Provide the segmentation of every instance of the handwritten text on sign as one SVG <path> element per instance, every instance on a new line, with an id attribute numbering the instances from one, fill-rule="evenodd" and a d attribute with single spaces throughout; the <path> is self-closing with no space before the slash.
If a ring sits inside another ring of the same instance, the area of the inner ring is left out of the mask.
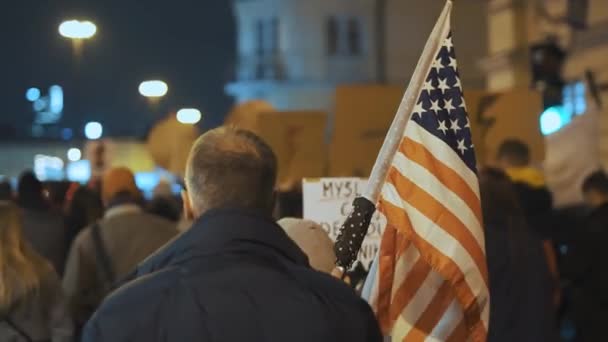
<path id="1" fill-rule="evenodd" d="M 359 178 L 321 178 L 319 179 L 304 179 L 303 184 L 303 214 L 304 218 L 317 222 L 326 230 L 334 242 L 339 233 L 342 224 L 350 212 L 353 200 L 363 192 L 366 186 L 367 180 Z M 373 260 L 379 248 L 382 234 L 386 223 L 385 218 L 377 212 L 373 218 L 362 246 L 358 259 L 367 268 Z"/>

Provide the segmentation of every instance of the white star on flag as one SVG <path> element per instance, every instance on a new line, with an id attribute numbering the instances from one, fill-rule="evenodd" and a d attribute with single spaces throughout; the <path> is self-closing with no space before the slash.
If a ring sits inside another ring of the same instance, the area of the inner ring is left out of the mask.
<path id="1" fill-rule="evenodd" d="M 461 105 L 460 103 L 459 107 L 464 109 L 465 113 L 467 110 L 467 109 L 464 97 L 461 97 Z"/>
<path id="2" fill-rule="evenodd" d="M 451 86 L 455 88 L 461 89 L 462 87 L 460 80 L 457 76 L 456 79 L 455 77 L 456 81 L 455 81 L 454 85 Z"/>
<path id="3" fill-rule="evenodd" d="M 442 92 L 442 94 L 445 94 L 445 91 L 450 89 L 450 88 L 447 84 L 447 78 L 445 79 L 439 78 L 439 83 L 438 87 Z"/>
<path id="4" fill-rule="evenodd" d="M 447 48 L 448 52 L 452 52 L 451 51 L 453 47 L 452 37 L 448 37 L 444 42 L 444 46 Z"/>
<path id="5" fill-rule="evenodd" d="M 449 62 L 449 67 L 451 67 L 455 70 L 457 70 L 457 60 L 451 57 L 449 57 L 450 63 Z"/>
<path id="6" fill-rule="evenodd" d="M 461 127 L 459 127 L 458 123 L 458 119 L 453 119 L 455 120 L 450 120 L 451 125 L 450 129 L 454 131 L 454 134 L 457 134 L 460 129 L 461 131 Z"/>
<path id="7" fill-rule="evenodd" d="M 457 148 L 463 155 L 465 151 L 469 149 L 465 146 L 465 140 L 463 139 L 461 139 L 457 141 L 458 145 Z"/>
<path id="8" fill-rule="evenodd" d="M 431 101 L 431 105 L 432 103 L 430 110 L 435 112 L 436 116 L 442 108 L 439 105 L 439 100 L 435 100 L 437 101 Z"/>
<path id="9" fill-rule="evenodd" d="M 439 120 L 439 125 L 438 130 L 442 132 L 445 135 L 448 130 L 447 125 L 446 127 L 446 122 L 443 120 Z"/>
<path id="10" fill-rule="evenodd" d="M 431 91 L 434 91 L 435 89 L 435 88 L 432 84 L 432 80 L 428 79 L 430 80 L 425 81 L 423 86 L 422 89 L 428 91 L 430 96 Z"/>
<path id="11" fill-rule="evenodd" d="M 448 113 L 449 115 L 451 111 L 456 109 L 457 108 L 452 105 L 453 99 L 448 99 L 450 100 L 445 100 L 445 102 L 444 109 L 448 111 Z"/>
<path id="12" fill-rule="evenodd" d="M 426 111 L 423 106 L 422 101 L 420 101 L 420 102 L 416 104 L 413 110 L 412 115 L 416 115 L 416 114 L 420 117 L 422 117 L 422 113 Z"/>
<path id="13" fill-rule="evenodd" d="M 466 117 L 466 125 L 464 127 L 466 128 L 470 128 L 470 122 L 468 117 Z"/>
<path id="14" fill-rule="evenodd" d="M 441 60 L 441 57 L 438 57 L 437 59 L 433 61 L 431 68 L 431 69 L 435 69 L 437 73 L 439 73 L 441 69 L 445 68 L 444 67 Z"/>

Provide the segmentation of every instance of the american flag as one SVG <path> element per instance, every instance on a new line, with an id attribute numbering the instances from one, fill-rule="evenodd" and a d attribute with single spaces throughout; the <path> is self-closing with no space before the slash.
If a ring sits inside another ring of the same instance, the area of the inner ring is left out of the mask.
<path id="1" fill-rule="evenodd" d="M 382 240 L 380 250 L 371 270 L 364 294 L 376 313 L 384 333 L 396 341 L 486 341 L 489 315 L 488 278 L 485 255 L 485 248 L 475 155 L 449 21 L 451 6 L 449 0 L 418 65 L 420 76 L 418 85 L 410 83 L 410 87 L 418 87 L 409 117 L 393 155 L 379 194 L 378 207 L 388 222 Z"/>

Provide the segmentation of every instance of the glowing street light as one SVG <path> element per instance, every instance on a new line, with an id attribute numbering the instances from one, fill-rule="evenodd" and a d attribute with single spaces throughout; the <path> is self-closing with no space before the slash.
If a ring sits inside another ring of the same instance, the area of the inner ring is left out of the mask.
<path id="1" fill-rule="evenodd" d="M 80 149 L 76 148 L 70 148 L 67 153 L 68 160 L 73 162 L 78 161 L 81 159 L 82 155 L 82 153 Z"/>
<path id="2" fill-rule="evenodd" d="M 41 93 L 40 89 L 33 87 L 34 88 L 29 88 L 26 92 L 26 99 L 31 102 L 33 102 L 39 99 L 41 95 Z"/>
<path id="3" fill-rule="evenodd" d="M 541 133 L 546 136 L 554 133 L 560 130 L 564 126 L 568 123 L 568 119 L 565 112 L 561 106 L 548 107 L 541 115 L 540 118 L 540 123 Z"/>
<path id="4" fill-rule="evenodd" d="M 180 109 L 177 113 L 177 119 L 180 123 L 187 124 L 194 124 L 198 123 L 201 119 L 202 116 L 200 111 L 198 109 L 192 108 L 182 108 L 184 109 Z"/>
<path id="5" fill-rule="evenodd" d="M 97 28 L 95 24 L 89 21 L 69 20 L 60 24 L 58 29 L 60 34 L 64 37 L 72 39 L 86 39 L 90 38 L 94 36 L 97 30 Z"/>
<path id="6" fill-rule="evenodd" d="M 85 130 L 84 128 L 86 138 L 90 140 L 95 140 L 100 139 L 103 133 L 103 126 L 98 122 L 90 122 L 85 125 Z"/>
<path id="7" fill-rule="evenodd" d="M 161 97 L 167 94 L 168 90 L 168 87 L 166 83 L 160 80 L 150 80 L 142 82 L 139 86 L 139 92 L 142 96 L 149 97 Z"/>

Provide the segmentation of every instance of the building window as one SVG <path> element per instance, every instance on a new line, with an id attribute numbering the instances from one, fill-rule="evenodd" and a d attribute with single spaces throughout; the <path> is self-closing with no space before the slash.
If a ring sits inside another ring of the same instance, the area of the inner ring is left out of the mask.
<path id="1" fill-rule="evenodd" d="M 554 133 L 566 126 L 572 121 L 573 117 L 584 114 L 587 110 L 586 95 L 586 91 L 584 82 L 579 81 L 571 83 L 568 83 L 563 89 L 562 105 L 549 107 L 540 115 L 540 127 L 543 135 L 549 135 Z"/>
<path id="2" fill-rule="evenodd" d="M 256 20 L 254 29 L 256 42 L 256 52 L 258 56 L 263 56 L 265 48 L 264 43 L 264 21 L 262 20 Z"/>
<path id="3" fill-rule="evenodd" d="M 260 19 L 256 20 L 255 23 L 254 31 L 256 43 L 256 54 L 259 56 L 265 56 L 276 53 L 280 50 L 280 24 L 279 19 L 275 17 L 276 18 Z"/>
<path id="4" fill-rule="evenodd" d="M 353 56 L 360 55 L 362 51 L 362 42 L 361 37 L 362 35 L 360 21 L 356 18 L 348 18 L 332 16 L 328 18 L 326 26 L 327 44 L 327 49 L 328 55 L 333 56 L 339 55 L 346 56 Z"/>
<path id="5" fill-rule="evenodd" d="M 338 20 L 334 17 L 330 17 L 327 22 L 327 47 L 328 55 L 332 56 L 338 54 L 338 43 L 339 33 Z"/>
<path id="6" fill-rule="evenodd" d="M 358 20 L 352 18 L 348 20 L 347 36 L 348 34 L 348 55 L 359 55 L 361 52 L 361 40 L 360 29 Z"/>
<path id="7" fill-rule="evenodd" d="M 586 96 L 585 84 L 581 80 L 576 82 L 567 84 L 563 90 L 563 106 L 565 111 L 571 115 L 580 115 L 585 113 L 587 109 Z"/>
<path id="8" fill-rule="evenodd" d="M 270 40 L 271 38 L 270 51 L 271 51 L 275 54 L 277 54 L 280 50 L 280 23 L 279 19 L 275 17 L 271 19 L 269 23 L 271 28 L 270 31 L 271 31 Z"/>

